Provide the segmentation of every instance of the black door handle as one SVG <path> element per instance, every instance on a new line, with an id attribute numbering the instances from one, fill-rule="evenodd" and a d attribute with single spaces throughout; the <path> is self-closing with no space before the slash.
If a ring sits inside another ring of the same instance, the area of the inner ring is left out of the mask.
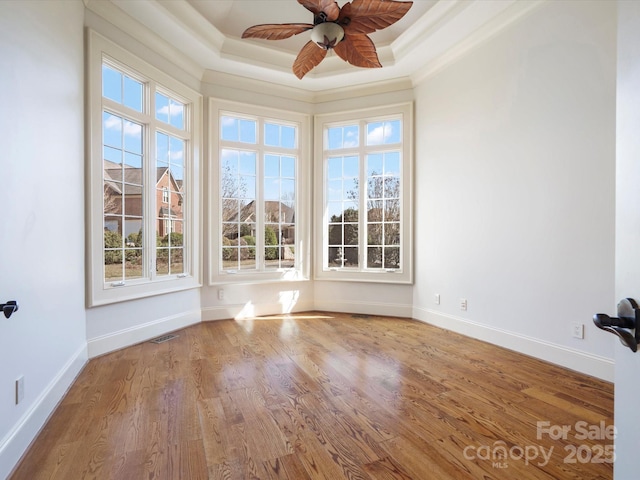
<path id="1" fill-rule="evenodd" d="M 18 309 L 18 305 L 16 300 L 10 300 L 5 303 L 0 305 L 4 314 L 7 319 L 14 313 L 19 310 Z"/>
<path id="2" fill-rule="evenodd" d="M 618 313 L 618 317 L 612 317 L 601 313 L 594 315 L 593 320 L 595 325 L 602 330 L 615 334 L 620 339 L 621 343 L 629 348 L 634 352 L 637 352 L 640 339 L 640 328 L 636 328 L 640 325 L 640 309 L 634 299 L 626 298 L 619 302 L 617 307 Z M 633 334 L 630 330 L 635 330 Z"/>

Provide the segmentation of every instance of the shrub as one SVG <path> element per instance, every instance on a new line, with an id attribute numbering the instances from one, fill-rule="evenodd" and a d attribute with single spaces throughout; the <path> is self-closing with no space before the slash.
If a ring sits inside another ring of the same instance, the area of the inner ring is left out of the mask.
<path id="1" fill-rule="evenodd" d="M 169 234 L 162 237 L 160 246 L 170 246 L 174 247 L 183 245 L 183 234 L 181 233 L 173 232 Z"/>
<path id="2" fill-rule="evenodd" d="M 104 264 L 116 264 L 122 262 L 122 255 L 123 239 L 121 235 L 117 232 L 106 230 L 104 232 L 104 246 L 105 250 L 104 255 Z M 105 249 L 117 248 L 120 250 L 107 250 Z"/>
<path id="3" fill-rule="evenodd" d="M 270 227 L 265 227 L 265 260 L 273 260 L 278 259 L 278 247 L 268 247 L 272 245 L 277 245 L 278 243 L 277 237 L 275 231 Z"/>
<path id="4" fill-rule="evenodd" d="M 223 236 L 222 246 L 223 244 L 222 255 L 224 261 L 238 261 L 238 252 L 241 252 L 241 260 L 245 260 L 249 258 L 251 254 L 250 249 L 244 248 L 238 249 L 237 246 L 243 247 L 247 247 L 247 242 L 244 238 L 240 238 L 238 242 L 233 242 L 227 238 Z M 254 251 L 254 258 L 255 256 L 255 248 Z"/>
<path id="5" fill-rule="evenodd" d="M 247 246 L 249 246 L 248 251 L 248 256 L 247 258 L 251 259 L 255 259 L 255 248 L 256 240 L 254 236 L 248 235 L 246 235 L 241 238 L 241 240 L 245 241 Z"/>

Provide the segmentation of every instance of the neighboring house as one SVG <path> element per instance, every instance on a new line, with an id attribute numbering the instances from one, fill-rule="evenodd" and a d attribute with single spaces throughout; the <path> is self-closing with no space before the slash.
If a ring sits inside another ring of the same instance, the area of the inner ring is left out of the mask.
<path id="1" fill-rule="evenodd" d="M 280 242 L 283 244 L 292 244 L 295 240 L 295 209 L 279 201 L 265 201 L 265 226 L 270 227 L 277 233 L 279 225 L 282 235 Z M 240 214 L 226 220 L 227 222 L 236 223 L 247 224 L 252 226 L 251 235 L 255 237 L 256 212 L 255 201 L 251 201 L 241 209 Z M 235 237 L 228 235 L 230 239 Z"/>
<path id="2" fill-rule="evenodd" d="M 143 210 L 142 199 L 143 181 L 141 168 L 127 167 L 123 169 L 118 164 L 104 160 L 104 196 L 105 230 L 122 232 L 125 237 L 133 233 L 138 233 L 142 226 L 142 216 Z M 183 205 L 182 182 L 174 179 L 168 167 L 157 167 L 156 172 L 156 231 L 158 236 L 163 237 L 170 232 L 183 233 Z"/>

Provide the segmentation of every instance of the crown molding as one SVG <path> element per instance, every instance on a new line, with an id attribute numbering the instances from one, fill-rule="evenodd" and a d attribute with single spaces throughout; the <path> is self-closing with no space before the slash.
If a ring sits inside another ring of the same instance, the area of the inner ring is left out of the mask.
<path id="1" fill-rule="evenodd" d="M 150 29 L 145 27 L 138 19 L 129 12 L 120 8 L 119 3 L 128 6 L 134 6 L 139 2 L 128 2 L 120 0 L 83 0 L 87 10 L 95 15 L 94 19 L 89 15 L 85 15 L 85 25 L 97 29 L 103 33 L 107 30 L 115 27 L 116 31 L 111 31 L 110 38 L 123 46 L 126 41 L 126 36 L 131 38 L 172 63 L 198 81 L 202 78 L 205 69 L 192 58 L 177 48 L 170 42 Z M 119 32 L 126 34 L 125 39 Z"/>
<path id="2" fill-rule="evenodd" d="M 388 84 L 410 78 L 415 84 L 420 82 L 531 10 L 546 0 L 440 0 L 390 44 L 378 46 L 378 55 L 384 68 L 371 69 L 352 67 L 331 52 L 320 64 L 300 80 L 290 70 L 297 55 L 273 45 L 226 36 L 208 21 L 185 0 L 83 0 L 87 8 L 157 53 L 202 81 L 212 78 L 224 78 L 211 72 L 261 80 L 267 84 L 280 85 L 292 92 L 307 91 L 311 98 L 324 97 L 328 91 L 353 86 L 352 94 L 359 95 L 361 89 L 368 91 L 372 83 Z"/>

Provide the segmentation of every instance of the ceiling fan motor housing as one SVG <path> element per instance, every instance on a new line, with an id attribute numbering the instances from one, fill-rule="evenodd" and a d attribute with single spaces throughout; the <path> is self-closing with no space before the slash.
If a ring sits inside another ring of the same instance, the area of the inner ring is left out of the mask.
<path id="1" fill-rule="evenodd" d="M 344 31 L 341 26 L 334 22 L 324 22 L 314 26 L 311 32 L 311 40 L 320 47 L 326 50 L 333 48 L 344 38 Z"/>

